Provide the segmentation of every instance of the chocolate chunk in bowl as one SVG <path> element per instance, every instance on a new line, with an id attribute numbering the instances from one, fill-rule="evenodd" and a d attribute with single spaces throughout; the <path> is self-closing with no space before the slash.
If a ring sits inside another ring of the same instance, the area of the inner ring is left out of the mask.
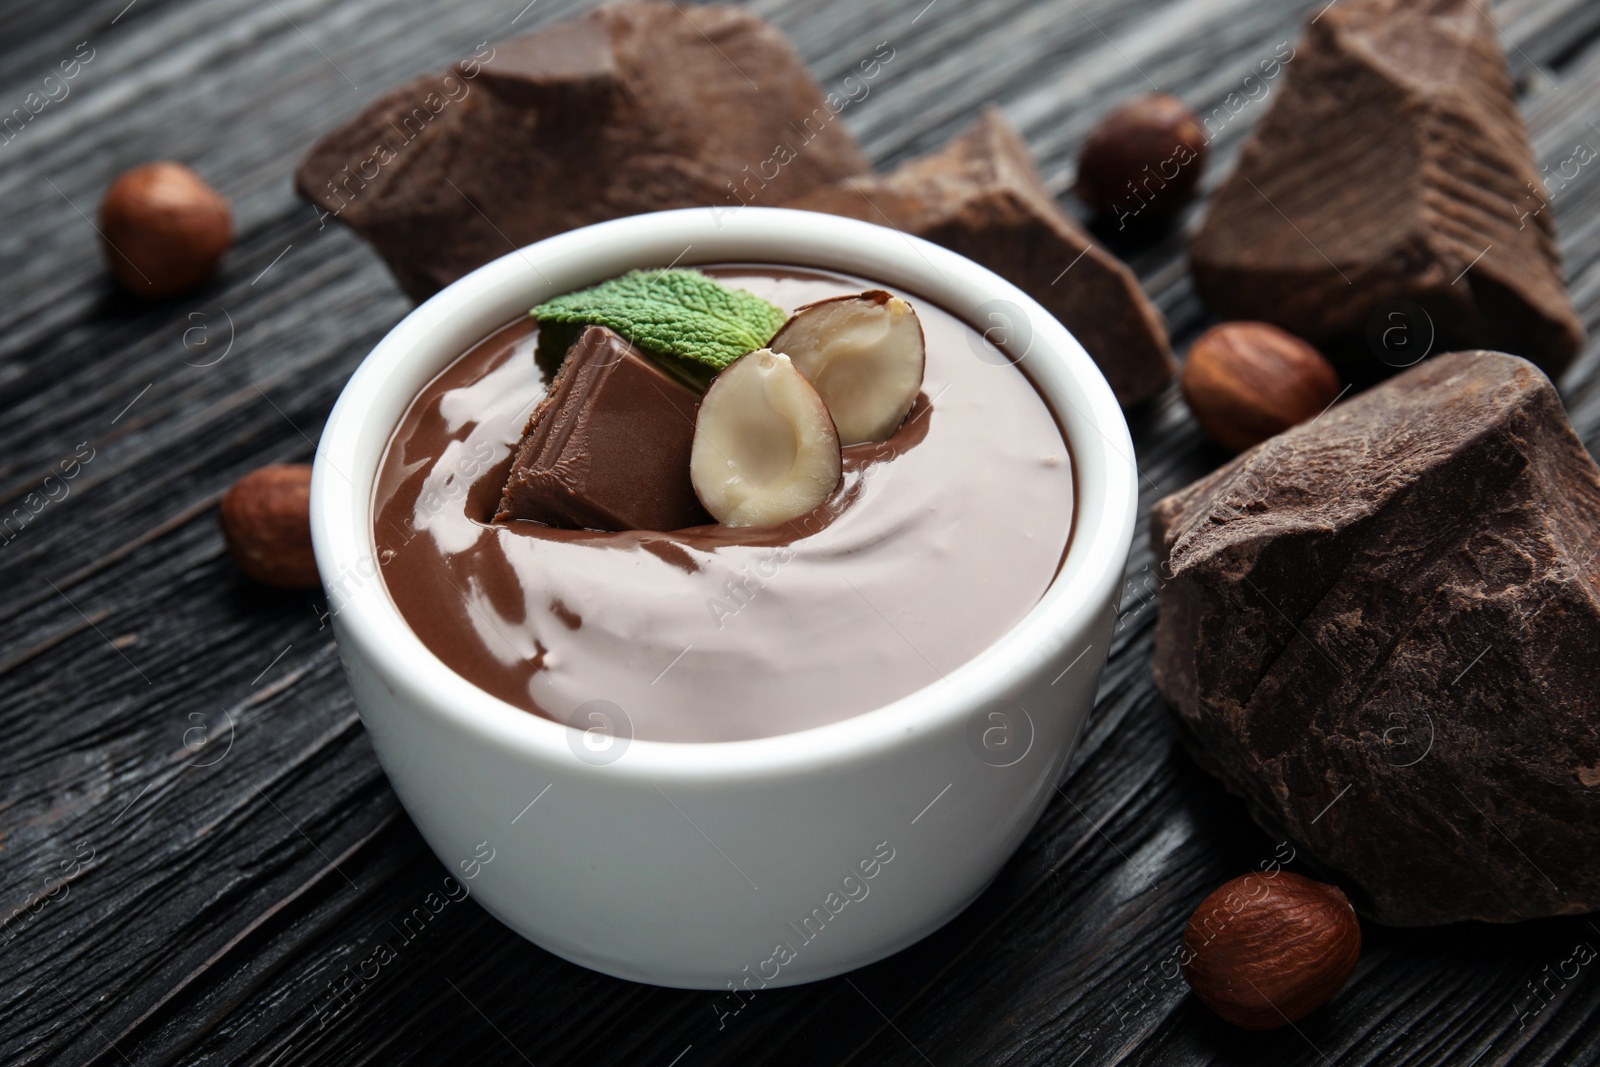
<path id="1" fill-rule="evenodd" d="M 525 519 L 553 526 L 611 530 L 672 530 L 709 521 L 689 481 L 689 454 L 698 395 L 609 328 L 592 326 L 584 330 L 569 350 L 544 399 L 537 406 L 518 446 L 495 520 Z"/>

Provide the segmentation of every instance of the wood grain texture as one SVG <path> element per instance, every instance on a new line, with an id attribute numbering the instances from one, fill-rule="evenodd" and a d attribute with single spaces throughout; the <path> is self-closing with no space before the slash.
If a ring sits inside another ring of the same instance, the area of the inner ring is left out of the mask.
<path id="1" fill-rule="evenodd" d="M 820 1064 L 1600 1064 L 1600 980 L 1589 967 L 1536 1000 L 1532 992 L 1584 941 L 1600 948 L 1600 923 L 1590 918 L 1416 931 L 1366 928 L 1366 951 L 1348 990 L 1294 1030 L 1246 1035 L 1215 1020 L 1163 972 L 1190 909 L 1214 886 L 1271 855 L 1275 846 L 1180 751 L 1148 673 L 1155 575 L 1140 526 L 1118 629 L 1089 729 L 1045 816 L 989 890 L 949 926 L 902 954 L 843 978 L 761 995 L 720 1028 L 710 995 L 620 983 L 565 963 L 509 934 L 471 901 L 448 906 L 412 940 L 394 925 L 451 873 L 429 853 L 389 790 L 354 711 L 317 598 L 251 588 L 223 555 L 214 504 L 233 479 L 263 462 L 306 461 L 340 387 L 362 356 L 410 307 L 369 250 L 292 197 L 289 173 L 306 145 L 384 90 L 495 39 L 587 9 L 587 0 L 95 0 L 73 5 L 0 2 L 0 116 L 11 112 L 85 41 L 94 52 L 61 98 L 0 144 L 0 277 L 0 517 L 25 509 L 0 536 L 0 952 L 0 1063 L 193 1063 Z M 1027 137 L 1054 192 L 1070 187 L 1075 151 L 1095 119 L 1118 99 L 1159 85 L 1207 113 L 1326 0 L 756 0 L 751 6 L 785 30 L 826 87 L 887 40 L 896 58 L 844 119 L 880 168 L 936 147 L 994 101 Z M 219 279 L 198 295 L 150 306 L 117 295 L 102 272 L 92 218 L 101 189 L 125 167 L 163 156 L 189 162 L 233 200 L 239 239 Z M 1508 0 L 1494 8 L 1541 166 L 1557 167 L 1581 143 L 1600 148 L 1600 7 L 1591 0 Z M 1144 507 L 1220 463 L 1172 391 L 1133 414 Z M 1592 336 L 1600 325 L 1600 167 L 1589 166 L 1551 198 L 1572 296 Z M 1182 260 L 1193 208 L 1174 232 L 1121 252 L 1166 314 L 1180 352 L 1207 322 Z M 1561 383 L 1573 420 L 1592 453 L 1600 443 L 1600 365 L 1594 341 Z M 1224 175 L 1261 107 L 1252 103 L 1220 130 L 1206 187 Z M 331 985 L 385 942 L 396 955 L 365 988 L 340 998 Z"/>

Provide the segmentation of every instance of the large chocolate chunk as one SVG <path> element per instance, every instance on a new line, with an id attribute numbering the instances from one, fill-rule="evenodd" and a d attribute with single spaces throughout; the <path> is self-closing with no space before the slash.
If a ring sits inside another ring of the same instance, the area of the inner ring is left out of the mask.
<path id="1" fill-rule="evenodd" d="M 1277 100 L 1243 150 L 1237 168 L 1219 189 L 1190 253 L 1198 293 L 1221 316 L 1271 322 L 1334 349 L 1360 338 L 1393 301 L 1406 300 L 1426 310 L 1437 333 L 1436 350 L 1482 346 L 1521 354 L 1557 376 L 1582 347 L 1583 331 L 1563 287 L 1548 197 L 1534 162 L 1492 22 L 1478 0 L 1345 0 L 1313 20 L 1290 63 Z"/>
<path id="2" fill-rule="evenodd" d="M 545 397 L 534 410 L 516 454 L 495 520 L 527 519 L 558 527 L 603 530 L 670 530 L 710 523 L 690 483 L 690 454 L 699 397 L 625 339 L 605 327 L 586 327 L 568 352 Z"/>
<path id="3" fill-rule="evenodd" d="M 1164 563 L 1153 674 L 1196 758 L 1242 798 L 1269 833 L 1291 837 L 1334 871 L 1366 914 L 1395 925 L 1503 921 L 1590 911 L 1600 906 L 1600 471 L 1575 437 L 1551 382 L 1527 361 L 1496 352 L 1441 355 L 1256 448 L 1155 507 L 1151 536 Z"/>
<path id="4" fill-rule="evenodd" d="M 1042 185 L 1026 145 L 995 109 L 988 109 L 976 124 L 934 154 L 910 161 L 888 175 L 854 177 L 804 195 L 785 206 L 848 216 L 884 225 L 933 241 L 971 258 L 1013 282 L 1059 318 L 1095 360 L 1121 403 L 1128 406 L 1156 395 L 1173 373 L 1174 363 L 1162 318 L 1127 267 L 1097 244 L 1055 202 Z M 1017 323 L 978 323 L 980 329 L 999 324 L 1014 332 Z"/>
<path id="5" fill-rule="evenodd" d="M 314 146 L 296 171 L 297 191 L 371 241 L 409 295 L 420 300 L 479 265 L 533 241 L 596 221 L 675 207 L 733 203 L 750 184 L 749 170 L 771 162 L 777 144 L 795 146 L 770 178 L 762 173 L 760 195 L 771 205 L 869 166 L 781 33 L 741 8 L 622 2 L 597 9 L 583 18 L 487 48 L 450 71 L 418 78 L 382 98 Z"/>

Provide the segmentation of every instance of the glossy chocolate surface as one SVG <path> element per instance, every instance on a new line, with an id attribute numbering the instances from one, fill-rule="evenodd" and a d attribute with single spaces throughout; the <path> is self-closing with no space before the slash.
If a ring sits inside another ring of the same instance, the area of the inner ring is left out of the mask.
<path id="1" fill-rule="evenodd" d="M 971 327 L 914 294 L 896 293 L 915 305 L 927 338 L 927 366 L 922 395 L 889 442 L 848 447 L 840 489 L 810 516 L 776 528 L 736 529 L 710 525 L 669 532 L 557 530 L 527 521 L 492 522 L 522 429 L 545 390 L 547 372 L 534 361 L 536 324 L 522 319 L 495 332 L 447 368 L 415 401 L 390 442 L 375 492 L 375 537 L 386 587 L 410 627 L 443 662 L 485 691 L 527 710 L 567 723 L 594 700 L 622 709 L 636 738 L 673 741 L 727 741 L 785 734 L 861 714 L 935 683 L 998 639 L 1030 610 L 1053 580 L 1069 541 L 1074 498 L 1070 456 L 1054 417 L 1026 377 Z M 874 287 L 871 282 L 819 272 L 743 266 L 702 269 L 790 310 L 810 301 Z"/>

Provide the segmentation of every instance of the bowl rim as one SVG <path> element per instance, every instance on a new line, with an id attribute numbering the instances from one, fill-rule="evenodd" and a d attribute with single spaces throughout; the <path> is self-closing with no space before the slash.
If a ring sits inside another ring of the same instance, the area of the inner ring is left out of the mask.
<path id="1" fill-rule="evenodd" d="M 1137 516 L 1137 474 L 1128 426 L 1103 374 L 1064 326 L 1016 286 L 961 255 L 902 232 L 858 220 L 788 209 L 750 207 L 690 208 L 626 217 L 586 226 L 516 249 L 462 277 L 413 309 L 367 355 L 350 378 L 325 424 L 313 465 L 311 512 L 313 545 L 338 641 L 357 644 L 385 675 L 410 688 L 409 702 L 488 742 L 585 771 L 621 778 L 735 777 L 819 768 L 884 752 L 923 732 L 948 728 L 990 702 L 1016 697 L 1019 681 L 1058 661 L 1069 635 L 1087 633 L 1098 615 L 1115 608 Z M 737 741 L 652 741 L 630 737 L 618 760 L 598 766 L 579 759 L 568 741 L 573 727 L 511 705 L 477 687 L 439 660 L 407 626 L 377 572 L 371 508 L 377 469 L 393 431 L 416 389 L 393 411 L 399 391 L 389 386 L 403 369 L 427 365 L 426 382 L 466 349 L 459 339 L 440 339 L 519 293 L 524 307 L 620 273 L 628 266 L 593 275 L 620 261 L 648 269 L 677 255 L 680 265 L 745 262 L 841 271 L 920 294 L 968 323 L 989 321 L 1008 331 L 1029 330 L 1028 376 L 1058 418 L 1072 455 L 1075 499 L 1073 537 L 1054 580 L 1026 615 L 981 652 L 932 684 L 870 711 L 798 732 Z"/>

